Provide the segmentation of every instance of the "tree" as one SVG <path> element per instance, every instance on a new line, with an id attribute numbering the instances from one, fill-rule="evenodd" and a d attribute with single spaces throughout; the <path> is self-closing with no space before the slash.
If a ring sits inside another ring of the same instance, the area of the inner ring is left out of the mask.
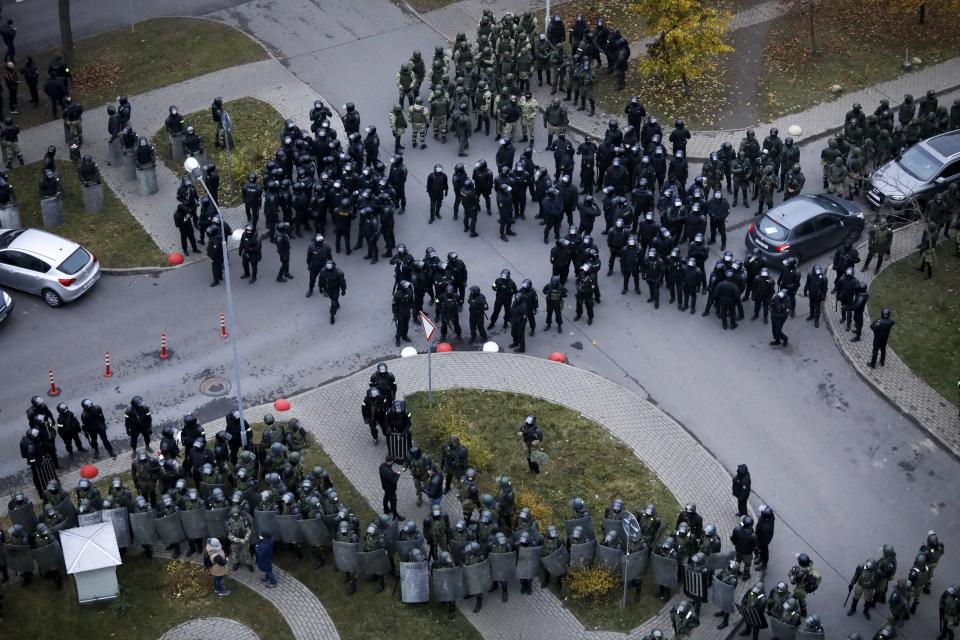
<path id="1" fill-rule="evenodd" d="M 70 0 L 58 0 L 59 20 L 61 40 L 62 53 L 64 60 L 67 65 L 71 64 L 74 51 L 74 44 L 70 12 Z"/>
<path id="2" fill-rule="evenodd" d="M 640 0 L 631 4 L 632 10 L 641 14 L 646 19 L 645 36 L 653 40 L 647 47 L 647 55 L 639 59 L 640 70 L 645 74 L 660 77 L 669 82 L 682 81 L 685 92 L 689 93 L 689 81 L 699 77 L 715 68 L 714 58 L 720 54 L 734 51 L 722 38 L 730 19 L 730 13 L 706 6 L 699 0 Z"/>
<path id="3" fill-rule="evenodd" d="M 954 19 L 960 10 L 960 0 L 886 0 L 891 11 L 900 14 L 915 14 L 919 23 L 924 24 L 928 13 L 936 19 L 948 20 Z"/>
<path id="4" fill-rule="evenodd" d="M 808 19 L 808 26 L 811 46 L 810 47 L 812 55 L 818 55 L 820 52 L 817 43 L 815 23 L 815 17 L 823 4 L 821 0 L 780 0 L 782 5 L 787 11 L 794 10 L 798 12 L 805 12 Z"/>

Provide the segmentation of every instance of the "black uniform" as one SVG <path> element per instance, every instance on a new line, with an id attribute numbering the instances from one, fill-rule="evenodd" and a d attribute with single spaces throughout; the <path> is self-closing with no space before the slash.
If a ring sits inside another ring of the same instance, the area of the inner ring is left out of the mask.
<path id="1" fill-rule="evenodd" d="M 783 296 L 779 295 L 774 296 L 770 306 L 773 335 L 773 341 L 769 344 L 787 346 L 788 342 L 788 337 L 783 333 L 782 329 L 790 312 L 789 296 Z"/>
<path id="2" fill-rule="evenodd" d="M 142 437 L 145 446 L 149 449 L 152 432 L 152 416 L 149 408 L 141 402 L 132 401 L 130 405 L 124 412 L 125 424 L 126 431 L 130 439 L 130 447 L 135 450 L 137 447 L 138 438 Z"/>
<path id="3" fill-rule="evenodd" d="M 250 278 L 250 284 L 254 283 L 257 279 L 258 265 L 262 257 L 262 244 L 258 234 L 255 230 L 253 231 L 245 231 L 241 238 L 239 250 L 243 269 L 242 279 Z"/>
<path id="4" fill-rule="evenodd" d="M 104 415 L 100 406 L 89 403 L 82 403 L 83 406 L 80 417 L 82 429 L 87 436 L 95 457 L 99 457 L 98 438 L 102 442 L 109 455 L 115 458 L 115 453 L 106 433 L 107 429 Z"/>
<path id="5" fill-rule="evenodd" d="M 759 316 L 761 308 L 763 312 L 763 321 L 765 325 L 768 321 L 769 309 L 774 292 L 775 285 L 772 279 L 769 275 L 765 276 L 759 273 L 754 277 L 751 292 L 752 298 L 754 302 L 754 311 L 751 320 L 756 320 Z"/>
<path id="6" fill-rule="evenodd" d="M 318 288 L 331 300 L 330 311 L 330 323 L 335 324 L 335 316 L 339 307 L 339 297 L 346 294 L 346 284 L 344 275 L 342 271 L 334 266 L 328 264 L 319 276 L 318 281 Z"/>
<path id="7" fill-rule="evenodd" d="M 510 322 L 512 342 L 509 347 L 520 353 L 525 352 L 525 332 L 528 313 L 528 302 L 522 294 L 518 294 L 514 296 L 511 307 L 507 313 Z"/>
<path id="8" fill-rule="evenodd" d="M 588 320 L 588 325 L 592 325 L 593 317 L 594 299 L 597 287 L 596 276 L 595 272 L 591 269 L 581 269 L 577 271 L 576 280 L 576 310 L 575 321 L 580 319 L 585 306 Z"/>
<path id="9" fill-rule="evenodd" d="M 182 250 L 185 255 L 189 255 L 188 244 L 196 254 L 198 251 L 195 229 L 193 224 L 194 216 L 189 206 L 183 204 L 179 204 L 174 214 L 174 222 L 180 234 Z"/>
<path id="10" fill-rule="evenodd" d="M 876 366 L 878 354 L 881 367 L 885 365 L 886 348 L 890 333 L 895 323 L 894 320 L 888 317 L 882 317 L 871 322 L 870 328 L 873 332 L 873 340 L 871 360 L 869 365 L 872 369 Z"/>
<path id="11" fill-rule="evenodd" d="M 63 441 L 68 454 L 71 458 L 73 455 L 73 447 L 76 446 L 77 450 L 81 452 L 87 451 L 83 446 L 79 436 L 81 432 L 81 425 L 75 414 L 64 405 L 58 405 L 57 431 Z"/>
<path id="12" fill-rule="evenodd" d="M 508 272 L 505 278 L 502 274 L 494 283 L 492 288 L 495 292 L 495 300 L 494 309 L 486 329 L 492 329 L 496 323 L 502 308 L 504 312 L 504 319 L 503 328 L 506 329 L 508 323 L 513 296 L 518 290 L 515 282 L 509 276 Z"/>
<path id="13" fill-rule="evenodd" d="M 828 282 L 825 274 L 812 271 L 807 275 L 803 293 L 809 300 L 809 314 L 806 320 L 814 320 L 815 327 L 819 327 L 822 305 L 828 291 Z"/>
<path id="14" fill-rule="evenodd" d="M 412 287 L 408 281 L 398 286 L 393 296 L 392 309 L 396 329 L 395 338 L 396 345 L 399 346 L 401 340 L 410 342 L 408 335 L 409 325 L 410 319 L 414 309 L 414 297 Z"/>
<path id="15" fill-rule="evenodd" d="M 474 291 L 473 288 L 467 301 L 469 314 L 469 325 L 471 337 L 471 342 L 475 341 L 478 334 L 483 341 L 487 341 L 487 335 L 484 323 L 486 312 L 489 308 L 486 298 L 477 287 Z"/>
<path id="16" fill-rule="evenodd" d="M 696 312 L 696 307 L 697 295 L 706 289 L 707 283 L 704 271 L 697 265 L 695 260 L 693 265 L 688 264 L 683 273 L 681 286 L 683 294 L 683 300 L 677 302 L 681 311 L 686 311 L 689 307 L 691 315 Z"/>
<path id="17" fill-rule="evenodd" d="M 550 284 L 546 285 L 543 289 L 543 293 L 546 301 L 546 322 L 543 330 L 546 331 L 550 329 L 551 325 L 551 321 L 555 318 L 557 326 L 557 332 L 562 334 L 562 314 L 563 302 L 567 295 L 567 290 L 559 276 L 555 276 L 556 280 L 552 279 Z M 622 268 L 623 262 L 620 263 Z"/>
<path id="18" fill-rule="evenodd" d="M 292 279 L 293 277 L 289 270 L 289 263 L 291 246 L 290 245 L 290 239 L 286 232 L 286 229 L 278 229 L 275 234 L 275 242 L 277 251 L 280 259 L 281 265 L 276 278 L 278 282 L 286 282 L 286 279 Z"/>
<path id="19" fill-rule="evenodd" d="M 660 295 L 660 288 L 663 282 L 664 272 L 663 262 L 658 257 L 648 255 L 642 266 L 642 272 L 643 278 L 650 289 L 650 296 L 646 302 L 653 302 L 655 309 L 659 309 Z"/>

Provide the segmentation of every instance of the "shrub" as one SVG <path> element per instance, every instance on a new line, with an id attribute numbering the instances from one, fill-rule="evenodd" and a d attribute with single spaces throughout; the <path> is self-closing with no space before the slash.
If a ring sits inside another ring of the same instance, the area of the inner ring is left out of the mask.
<path id="1" fill-rule="evenodd" d="M 481 435 L 473 433 L 470 422 L 459 403 L 443 401 L 435 403 L 416 415 L 414 434 L 415 439 L 424 441 L 430 445 L 432 455 L 439 456 L 442 447 L 452 434 L 458 436 L 461 444 L 467 447 L 469 455 L 469 465 L 482 472 L 491 469 L 493 462 L 493 453 L 483 440 Z"/>
<path id="2" fill-rule="evenodd" d="M 617 576 L 603 567 L 596 565 L 579 570 L 570 570 L 567 574 L 570 592 L 572 599 L 595 601 L 606 597 L 621 583 Z"/>

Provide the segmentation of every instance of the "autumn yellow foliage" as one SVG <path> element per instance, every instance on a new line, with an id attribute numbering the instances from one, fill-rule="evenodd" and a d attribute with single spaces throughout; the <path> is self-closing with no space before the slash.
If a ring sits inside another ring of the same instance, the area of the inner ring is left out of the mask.
<path id="1" fill-rule="evenodd" d="M 582 569 L 568 571 L 567 576 L 571 598 L 578 600 L 598 600 L 607 596 L 619 586 L 620 582 L 617 576 L 605 568 L 598 565 L 593 565 Z"/>

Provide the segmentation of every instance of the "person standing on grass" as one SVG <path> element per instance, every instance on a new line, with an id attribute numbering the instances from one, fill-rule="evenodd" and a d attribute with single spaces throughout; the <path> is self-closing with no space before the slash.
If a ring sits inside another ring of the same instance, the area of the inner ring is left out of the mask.
<path id="1" fill-rule="evenodd" d="M 257 567 L 265 574 L 261 581 L 266 582 L 268 588 L 276 588 L 277 584 L 277 580 L 273 572 L 272 562 L 274 550 L 274 544 L 270 532 L 264 532 L 255 548 L 255 554 Z"/>
<path id="2" fill-rule="evenodd" d="M 223 579 L 228 571 L 228 559 L 223 549 L 220 541 L 216 538 L 210 538 L 205 548 L 204 561 L 204 565 L 209 569 L 213 579 L 215 593 L 219 596 L 228 596 L 232 592 L 224 586 Z"/>

